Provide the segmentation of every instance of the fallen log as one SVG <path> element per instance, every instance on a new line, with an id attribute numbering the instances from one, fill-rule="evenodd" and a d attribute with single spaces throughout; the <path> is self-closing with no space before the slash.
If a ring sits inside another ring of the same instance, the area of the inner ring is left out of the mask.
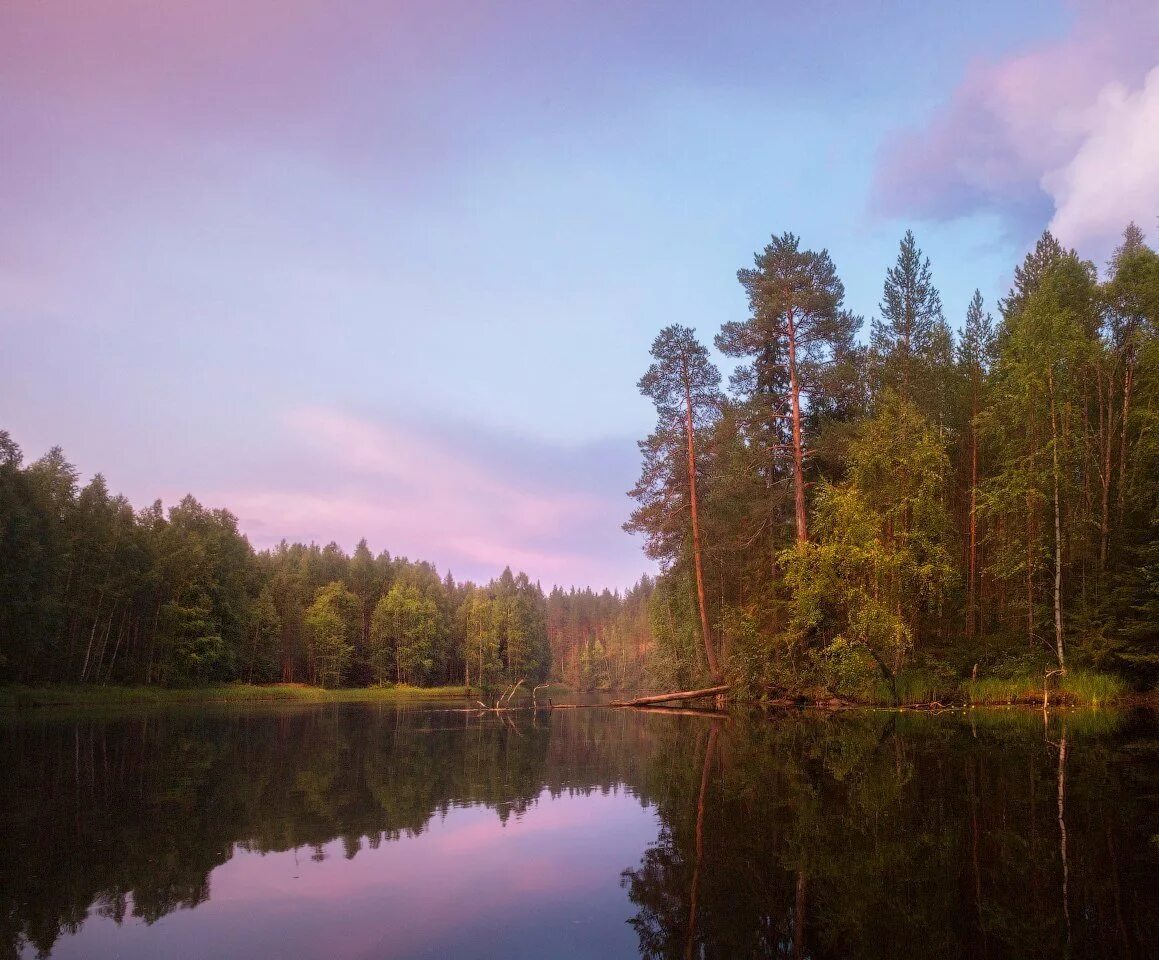
<path id="1" fill-rule="evenodd" d="M 613 701 L 609 706 L 623 706 L 636 707 L 675 701 L 689 700 L 721 695 L 728 692 L 730 685 L 721 685 L 719 686 L 690 691 L 680 691 L 671 693 L 639 697 L 626 701 Z"/>

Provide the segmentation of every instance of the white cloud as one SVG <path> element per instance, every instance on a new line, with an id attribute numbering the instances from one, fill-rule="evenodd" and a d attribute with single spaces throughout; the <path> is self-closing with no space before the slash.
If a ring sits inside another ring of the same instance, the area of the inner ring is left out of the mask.
<path id="1" fill-rule="evenodd" d="M 956 90 L 922 128 L 898 133 L 884 142 L 875 179 L 873 203 L 878 212 L 890 217 L 948 219 L 980 213 L 997 213 L 1025 239 L 1039 232 L 1048 220 L 1063 240 L 1090 256 L 1104 255 L 1130 219 L 1152 228 L 1159 203 L 1159 4 L 1154 0 L 1076 0 L 1069 32 L 996 59 L 980 59 L 971 65 Z"/>
<path id="2" fill-rule="evenodd" d="M 1093 243 L 1105 248 L 1132 218 L 1147 228 L 1159 214 L 1159 66 L 1149 72 L 1141 89 L 1130 91 L 1119 83 L 1105 87 L 1096 104 L 1086 115 L 1086 136 L 1068 162 L 1042 176 L 1041 184 L 1054 200 L 1056 210 L 1049 228 L 1066 244 Z"/>

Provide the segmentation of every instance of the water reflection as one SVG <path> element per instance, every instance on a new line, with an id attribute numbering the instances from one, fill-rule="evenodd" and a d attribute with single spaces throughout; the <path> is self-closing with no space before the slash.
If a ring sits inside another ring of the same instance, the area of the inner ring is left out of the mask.
<path id="1" fill-rule="evenodd" d="M 1034 714 L 916 717 L 883 713 L 714 719 L 581 709 L 512 721 L 461 713 L 352 707 L 239 708 L 104 718 L 10 720 L 0 725 L 5 774 L 0 780 L 0 956 L 403 956 L 884 957 L 1159 957 L 1159 747 L 1153 715 L 1053 715 L 1046 729 Z"/>

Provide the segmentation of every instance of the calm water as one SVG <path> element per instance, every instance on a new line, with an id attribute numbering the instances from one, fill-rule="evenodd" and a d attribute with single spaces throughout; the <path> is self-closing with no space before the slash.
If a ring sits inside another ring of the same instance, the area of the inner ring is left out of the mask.
<path id="1" fill-rule="evenodd" d="M 242 958 L 839 957 L 1159 957 L 1159 726 L 1153 713 L 1054 715 L 1044 731 L 1041 714 L 788 716 L 720 720 L 596 709 L 506 719 L 423 707 L 399 709 L 351 705 L 228 708 L 0 719 L 0 957 Z"/>

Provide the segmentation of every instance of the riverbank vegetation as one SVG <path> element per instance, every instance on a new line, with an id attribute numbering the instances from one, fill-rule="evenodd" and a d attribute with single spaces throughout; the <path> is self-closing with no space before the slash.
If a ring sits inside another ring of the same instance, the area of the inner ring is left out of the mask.
<path id="1" fill-rule="evenodd" d="M 837 696 L 880 702 L 1041 700 L 1046 686 L 1062 699 L 1099 703 L 1155 682 L 1159 648 L 1159 258 L 1132 224 L 1103 272 L 1046 233 L 1014 273 L 1014 285 L 993 319 L 979 293 L 964 307 L 958 334 L 951 330 L 929 261 L 907 231 L 864 343 L 829 253 L 805 249 L 791 233 L 775 237 L 738 276 L 748 298 L 749 317 L 726 323 L 714 338 L 718 351 L 738 361 L 726 386 L 695 331 L 674 325 L 658 334 L 640 391 L 656 403 L 656 430 L 640 444 L 644 462 L 628 529 L 644 535 L 648 553 L 664 567 L 652 593 L 653 669 L 675 689 L 726 681 L 738 697 Z"/>
<path id="2" fill-rule="evenodd" d="M 0 708 L 18 708 L 58 706 L 106 706 L 270 702 L 310 703 L 317 702 L 331 703 L 364 702 L 401 703 L 410 700 L 457 700 L 468 696 L 468 688 L 461 686 L 424 687 L 406 686 L 377 686 L 328 689 L 306 684 L 262 684 L 233 683 L 191 687 L 76 685 L 31 686 L 13 685 L 0 686 Z"/>
<path id="3" fill-rule="evenodd" d="M 750 309 L 718 330 L 714 346 L 735 363 L 726 385 L 705 343 L 689 328 L 671 325 L 657 336 L 640 390 L 656 404 L 656 429 L 641 443 L 642 469 L 628 523 L 663 572 L 625 592 L 550 589 L 508 569 L 485 585 L 459 581 L 426 562 L 372 552 L 365 539 L 349 554 L 337 545 L 286 543 L 256 552 L 228 510 L 207 508 L 189 495 L 175 506 L 135 508 L 97 476 L 84 483 L 59 448 L 27 464 L 14 439 L 0 430 L 0 682 L 34 685 L 186 687 L 224 684 L 305 683 L 323 688 L 460 685 L 492 690 L 555 679 L 580 689 L 695 689 L 727 684 L 734 699 L 841 698 L 866 702 L 1007 702 L 1050 687 L 1066 699 L 1106 702 L 1129 689 L 1153 688 L 1159 666 L 1159 258 L 1133 224 L 1102 271 L 1046 233 L 1018 268 L 995 321 L 979 294 L 948 319 L 928 260 L 908 231 L 885 278 L 879 313 L 867 326 L 845 308 L 843 286 L 828 252 L 805 249 L 791 233 L 774 237 L 738 275 Z"/>

